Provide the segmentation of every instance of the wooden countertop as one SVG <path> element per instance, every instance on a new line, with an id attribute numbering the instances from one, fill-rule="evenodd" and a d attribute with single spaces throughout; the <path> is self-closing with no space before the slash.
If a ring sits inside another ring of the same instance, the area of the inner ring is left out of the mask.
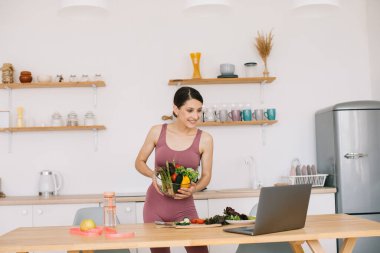
<path id="1" fill-rule="evenodd" d="M 94 203 L 98 203 L 102 202 L 103 198 L 103 194 L 87 194 L 85 195 L 63 195 L 47 197 L 31 196 L 8 196 L 5 198 L 0 198 L 0 206 L 15 205 L 35 205 L 58 204 L 75 204 Z M 258 197 L 260 193 L 260 190 L 244 189 L 222 189 L 220 190 L 207 190 L 202 192 L 198 192 L 194 195 L 194 199 L 198 200 L 207 199 L 235 198 Z M 141 202 L 145 201 L 145 194 L 135 194 L 141 196 L 131 196 L 132 194 L 128 194 L 129 196 L 121 197 L 117 197 L 117 203 L 128 202 Z M 336 188 L 326 187 L 321 188 L 312 188 L 312 194 L 323 194 L 336 193 Z"/>
<path id="2" fill-rule="evenodd" d="M 380 223 L 344 214 L 332 214 L 328 215 L 316 215 L 308 216 L 304 229 L 299 229 L 255 236 L 248 236 L 239 234 L 227 233 L 223 231 L 224 227 L 204 228 L 199 228 L 196 232 L 190 231 L 193 229 L 180 229 L 158 228 L 152 223 L 138 224 L 118 225 L 117 229 L 119 233 L 126 233 L 135 232 L 135 237 L 126 239 L 109 239 L 104 235 L 92 237 L 85 237 L 69 234 L 70 227 L 40 227 L 18 228 L 0 237 L 0 252 L 13 252 L 58 251 L 80 252 L 78 250 L 94 250 L 115 249 L 161 247 L 238 244 L 251 243 L 284 242 L 291 242 L 292 246 L 294 252 L 304 252 L 299 244 L 306 241 L 312 250 L 312 252 L 321 253 L 325 252 L 319 242 L 320 239 L 335 238 L 346 238 L 340 252 L 345 253 L 352 252 L 357 238 L 364 237 L 376 237 L 380 236 Z"/>

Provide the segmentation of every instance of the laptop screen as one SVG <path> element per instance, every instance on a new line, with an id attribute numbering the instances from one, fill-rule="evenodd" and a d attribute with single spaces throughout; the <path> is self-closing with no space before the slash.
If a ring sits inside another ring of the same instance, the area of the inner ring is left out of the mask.
<path id="1" fill-rule="evenodd" d="M 303 185 L 291 185 L 287 186 L 265 187 L 261 188 L 256 219 L 256 223 L 254 229 L 251 233 L 247 233 L 247 228 L 235 228 L 225 229 L 226 232 L 230 232 L 255 235 L 265 234 L 290 230 L 303 228 L 305 224 L 312 184 L 305 184 Z M 248 228 L 248 230 L 252 230 L 252 228 Z"/>

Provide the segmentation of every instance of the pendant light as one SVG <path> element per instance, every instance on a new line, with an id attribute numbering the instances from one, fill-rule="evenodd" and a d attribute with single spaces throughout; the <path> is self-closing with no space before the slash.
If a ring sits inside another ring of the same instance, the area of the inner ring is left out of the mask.
<path id="1" fill-rule="evenodd" d="M 340 6 L 339 0 L 293 0 L 293 8 L 312 7 L 320 7 L 322 6 L 335 8 Z"/>
<path id="2" fill-rule="evenodd" d="M 205 17 L 206 16 L 212 16 L 221 15 L 228 11 L 230 8 L 230 0 L 186 0 L 186 2 L 184 12 Z"/>
<path id="3" fill-rule="evenodd" d="M 209 7 L 214 8 L 224 7 L 225 8 L 230 6 L 229 0 L 187 0 L 186 3 L 185 9 L 196 8 L 205 8 Z"/>
<path id="4" fill-rule="evenodd" d="M 61 4 L 59 12 L 61 15 L 68 16 L 89 16 L 89 15 L 93 16 L 102 15 L 106 13 L 107 11 L 107 1 L 105 0 L 61 0 Z"/>
<path id="5" fill-rule="evenodd" d="M 293 0 L 293 9 L 296 14 L 296 16 L 300 17 L 309 18 L 320 18 L 324 17 L 331 16 L 337 11 L 340 6 L 340 0 Z"/>

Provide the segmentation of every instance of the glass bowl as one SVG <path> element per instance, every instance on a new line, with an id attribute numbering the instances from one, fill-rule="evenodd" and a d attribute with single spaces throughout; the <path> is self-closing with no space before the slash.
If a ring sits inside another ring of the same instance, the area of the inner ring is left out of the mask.
<path id="1" fill-rule="evenodd" d="M 162 175 L 156 172 L 155 176 L 155 180 L 157 184 L 158 188 L 163 195 L 170 197 L 174 197 L 180 188 L 190 188 L 191 184 L 192 183 L 182 183 L 184 184 L 177 183 L 173 183 L 172 180 L 162 180 Z"/>

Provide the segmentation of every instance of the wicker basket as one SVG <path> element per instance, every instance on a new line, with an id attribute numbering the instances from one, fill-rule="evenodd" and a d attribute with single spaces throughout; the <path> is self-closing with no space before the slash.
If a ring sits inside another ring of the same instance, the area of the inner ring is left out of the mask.
<path id="1" fill-rule="evenodd" d="M 295 176 L 289 176 L 289 182 L 291 185 L 306 184 L 312 184 L 312 187 L 323 187 L 325 183 L 326 177 L 327 179 L 328 174 L 318 174 L 316 175 Z"/>

